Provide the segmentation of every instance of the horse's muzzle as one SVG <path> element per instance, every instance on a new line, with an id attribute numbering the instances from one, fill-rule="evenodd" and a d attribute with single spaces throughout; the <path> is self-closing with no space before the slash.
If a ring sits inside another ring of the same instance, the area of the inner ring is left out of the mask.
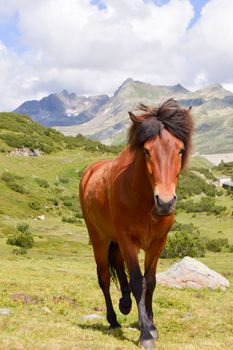
<path id="1" fill-rule="evenodd" d="M 170 201 L 166 201 L 166 202 L 162 200 L 159 196 L 160 195 L 156 195 L 154 196 L 155 200 L 155 210 L 157 215 L 170 215 L 173 211 L 174 210 L 177 198 L 175 194 L 172 199 Z"/>

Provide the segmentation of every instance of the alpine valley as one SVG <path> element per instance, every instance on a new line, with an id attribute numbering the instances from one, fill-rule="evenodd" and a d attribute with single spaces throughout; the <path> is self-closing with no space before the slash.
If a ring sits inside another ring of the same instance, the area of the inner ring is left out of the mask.
<path id="1" fill-rule="evenodd" d="M 78 96 L 74 93 L 69 94 L 65 89 L 60 93 L 51 94 L 39 101 L 35 100 L 25 102 L 15 110 L 16 113 L 29 115 L 35 121 L 45 126 L 53 127 L 67 135 L 71 135 L 82 134 L 107 144 L 120 144 L 126 141 L 128 127 L 130 124 L 130 120 L 128 116 L 128 111 L 135 111 L 138 105 L 141 103 L 149 105 L 157 105 L 169 98 L 175 98 L 182 106 L 188 108 L 192 105 L 196 128 L 194 139 L 195 151 L 202 153 L 222 153 L 233 152 L 233 93 L 225 89 L 219 84 L 211 85 L 193 92 L 178 84 L 174 86 L 163 86 L 153 85 L 128 78 L 116 91 L 113 96 L 104 95 L 87 97 L 83 96 Z"/>

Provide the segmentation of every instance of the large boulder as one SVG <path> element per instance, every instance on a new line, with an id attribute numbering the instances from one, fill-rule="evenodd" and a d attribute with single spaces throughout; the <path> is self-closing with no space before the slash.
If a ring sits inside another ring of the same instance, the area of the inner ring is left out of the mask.
<path id="1" fill-rule="evenodd" d="M 174 264 L 166 271 L 157 274 L 156 278 L 158 283 L 164 286 L 172 287 L 177 288 L 189 288 L 200 289 L 204 288 L 217 289 L 225 290 L 230 284 L 228 280 L 220 274 L 212 270 L 202 263 L 194 259 L 189 257 L 184 257 L 181 261 Z"/>

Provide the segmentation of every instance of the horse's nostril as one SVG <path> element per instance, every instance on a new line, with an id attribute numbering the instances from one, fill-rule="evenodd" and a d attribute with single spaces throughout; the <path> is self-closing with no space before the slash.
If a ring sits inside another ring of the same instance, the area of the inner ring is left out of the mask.
<path id="1" fill-rule="evenodd" d="M 174 205 L 176 202 L 177 197 L 175 194 L 173 197 L 170 201 L 164 201 L 158 196 L 160 195 L 155 195 L 155 202 L 158 207 L 162 208 L 166 208 L 171 209 Z"/>
<path id="2" fill-rule="evenodd" d="M 159 195 L 155 195 L 155 200 L 156 204 L 160 206 L 161 204 L 162 206 L 162 203 L 159 197 Z"/>

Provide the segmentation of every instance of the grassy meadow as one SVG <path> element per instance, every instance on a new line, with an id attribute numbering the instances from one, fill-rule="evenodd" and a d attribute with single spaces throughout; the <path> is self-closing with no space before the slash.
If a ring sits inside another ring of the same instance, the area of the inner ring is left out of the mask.
<path id="1" fill-rule="evenodd" d="M 105 315 L 105 305 L 102 293 L 98 286 L 92 249 L 88 242 L 87 232 L 80 211 L 78 200 L 78 182 L 84 167 L 96 159 L 115 156 L 102 152 L 90 152 L 80 148 L 72 150 L 66 149 L 39 157 L 11 157 L 5 153 L 0 153 L 0 297 L 0 310 L 6 308 L 9 314 L 5 315 L 0 314 L 0 350 L 31 349 L 68 350 L 72 349 L 111 350 L 136 349 L 139 332 L 136 327 L 137 313 L 135 301 L 131 314 L 127 316 L 121 315 L 118 309 L 119 289 L 112 284 L 112 295 L 118 318 L 122 326 L 121 330 L 109 331 Z M 155 319 L 159 332 L 159 339 L 156 346 L 157 350 L 212 350 L 233 349 L 233 253 L 224 248 L 220 253 L 208 252 L 199 260 L 227 277 L 231 283 L 231 287 L 226 291 L 194 290 L 178 290 L 157 286 L 154 296 L 154 309 Z M 201 234 L 210 238 L 228 238 L 229 244 L 233 244 L 233 209 L 232 196 L 221 195 L 216 202 L 227 207 L 225 212 L 220 215 L 205 213 L 194 214 L 178 210 L 177 221 L 184 223 L 192 223 L 199 228 Z M 7 237 L 14 231 L 19 223 L 28 223 L 35 241 L 34 247 L 25 254 L 15 251 L 13 246 L 6 244 Z M 158 271 L 166 270 L 176 259 L 160 259 Z M 84 320 L 83 316 L 92 314 L 99 315 L 98 319 Z M 12 183 L 21 186 L 21 193 L 12 188 Z M 41 215 L 45 215 L 45 220 L 37 219 Z M 194 160 L 196 167 L 199 160 Z M 12 174 L 10 179 L 5 174 Z M 143 253 L 139 259 L 143 261 Z"/>

